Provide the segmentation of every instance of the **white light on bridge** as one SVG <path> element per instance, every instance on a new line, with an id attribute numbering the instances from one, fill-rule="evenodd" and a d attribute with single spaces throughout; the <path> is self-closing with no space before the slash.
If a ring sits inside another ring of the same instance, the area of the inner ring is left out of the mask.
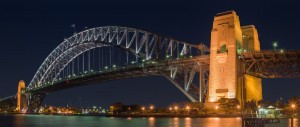
<path id="1" fill-rule="evenodd" d="M 278 42 L 276 41 L 275 42 L 274 41 L 272 45 L 274 49 L 275 50 L 278 46 Z"/>

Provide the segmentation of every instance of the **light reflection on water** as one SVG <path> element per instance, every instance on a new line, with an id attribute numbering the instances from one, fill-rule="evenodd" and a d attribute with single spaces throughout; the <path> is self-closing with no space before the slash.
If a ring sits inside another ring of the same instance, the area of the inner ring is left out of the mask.
<path id="1" fill-rule="evenodd" d="M 42 115 L 0 115 L 0 127 L 66 127 L 91 127 L 89 126 L 96 127 L 241 127 L 241 118 L 220 118 L 216 117 L 212 118 L 188 118 L 190 117 L 184 118 L 156 118 L 152 117 L 136 118 L 128 117 L 124 118 L 112 117 L 83 116 L 64 116 Z M 267 125 L 264 127 L 287 127 L 291 124 L 289 119 L 283 119 L 280 124 Z M 299 120 L 294 118 L 294 127 L 299 127 Z"/>
<path id="2" fill-rule="evenodd" d="M 186 120 L 185 121 L 184 124 L 185 122 L 185 127 L 192 127 L 192 120 L 191 122 L 192 119 L 188 117 L 184 119 Z"/>
<path id="3" fill-rule="evenodd" d="M 155 118 L 154 117 L 150 117 L 149 119 L 148 117 L 148 127 L 155 127 Z"/>
<path id="4" fill-rule="evenodd" d="M 299 119 L 298 118 L 294 118 L 293 121 L 293 127 L 299 127 Z M 291 124 L 291 119 L 288 119 L 287 121 L 287 125 L 291 126 L 292 122 Z"/>

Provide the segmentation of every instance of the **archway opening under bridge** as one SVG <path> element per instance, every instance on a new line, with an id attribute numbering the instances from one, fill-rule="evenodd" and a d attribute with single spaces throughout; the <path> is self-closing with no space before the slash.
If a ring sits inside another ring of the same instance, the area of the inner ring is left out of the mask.
<path id="1" fill-rule="evenodd" d="M 83 107 L 100 106 L 108 107 L 111 103 L 121 102 L 125 104 L 138 104 L 146 106 L 152 104 L 159 107 L 165 107 L 175 102 L 189 102 L 190 100 L 183 94 L 168 80 L 162 76 L 151 76 L 147 77 L 143 77 L 128 79 L 112 81 L 105 82 L 99 83 L 67 89 L 53 92 L 48 94 L 43 102 L 42 106 L 46 105 L 63 106 Z M 61 105 L 55 105 L 59 103 Z"/>

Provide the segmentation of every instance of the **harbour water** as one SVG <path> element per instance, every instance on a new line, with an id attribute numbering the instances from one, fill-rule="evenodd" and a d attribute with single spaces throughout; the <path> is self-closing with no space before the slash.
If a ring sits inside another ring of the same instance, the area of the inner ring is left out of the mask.
<path id="1" fill-rule="evenodd" d="M 242 127 L 242 119 L 238 117 L 234 118 L 220 118 L 216 117 L 206 118 L 157 118 L 152 117 L 146 118 L 130 118 L 132 117 L 124 118 L 111 117 L 89 116 L 69 116 L 47 115 L 25 115 L 19 114 L 21 115 L 0 115 L 0 127 Z M 290 127 L 290 123 L 289 119 L 282 119 L 280 124 L 267 125 L 264 127 Z M 298 119 L 294 119 L 294 127 L 299 127 L 299 123 Z"/>

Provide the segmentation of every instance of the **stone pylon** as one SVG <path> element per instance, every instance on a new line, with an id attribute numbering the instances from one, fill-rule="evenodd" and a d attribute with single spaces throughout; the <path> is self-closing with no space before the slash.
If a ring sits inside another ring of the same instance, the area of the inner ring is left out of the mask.
<path id="1" fill-rule="evenodd" d="M 25 86 L 25 82 L 22 80 L 20 80 L 18 85 L 17 100 L 17 105 L 16 110 L 20 112 L 26 112 L 27 108 L 27 99 L 25 93 L 25 88 L 26 90 Z"/>
<path id="2" fill-rule="evenodd" d="M 258 100 L 262 99 L 261 92 L 261 79 L 252 77 L 245 75 L 245 69 L 242 62 L 238 57 L 240 53 L 248 51 L 260 51 L 260 43 L 259 43 L 257 31 L 253 25 L 242 27 L 240 25 L 239 16 L 233 11 L 227 11 L 229 12 L 218 13 L 214 18 L 213 27 L 211 33 L 210 56 L 210 70 L 208 92 L 207 102 L 217 102 L 221 98 L 236 98 L 240 100 L 245 99 L 247 100 L 252 99 Z M 248 88 L 245 88 L 250 86 L 253 87 L 252 92 L 248 92 Z M 258 92 L 258 96 L 254 97 L 252 96 L 253 92 Z"/>

